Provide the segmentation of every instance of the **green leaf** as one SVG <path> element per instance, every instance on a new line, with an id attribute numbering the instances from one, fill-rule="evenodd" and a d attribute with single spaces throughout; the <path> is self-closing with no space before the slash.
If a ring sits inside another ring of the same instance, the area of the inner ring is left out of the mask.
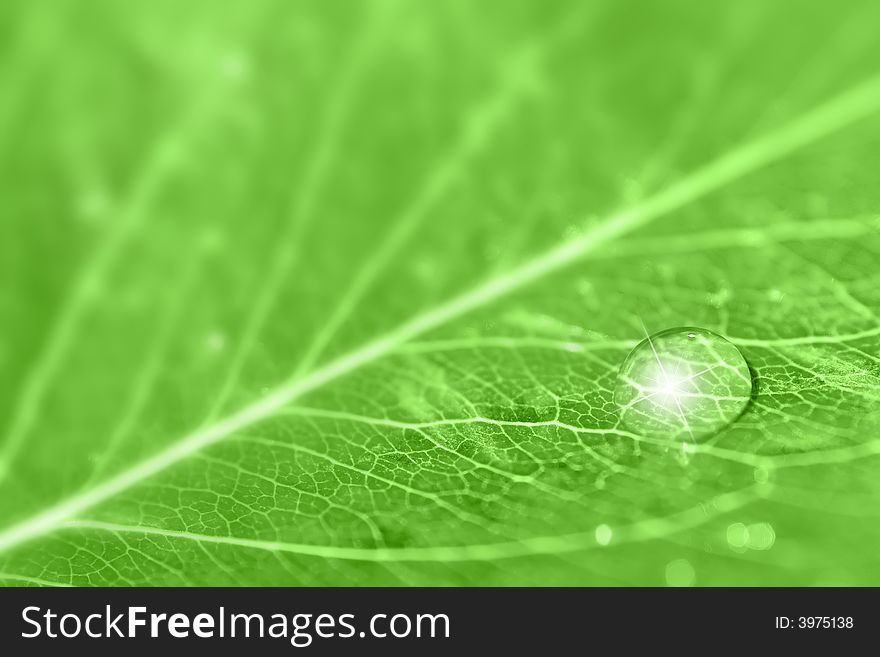
<path id="1" fill-rule="evenodd" d="M 862 3 L 430 3 L 376 1 L 357 3 L 111 3 L 5 3 L 0 42 L 0 254 L 0 582 L 10 585 L 261 585 L 878 584 L 880 466 L 880 195 L 875 175 L 880 137 L 879 8 Z M 745 413 L 720 432 L 691 444 L 638 435 L 621 424 L 613 399 L 617 369 L 646 330 L 699 326 L 725 336 L 744 353 L 757 383 Z"/>

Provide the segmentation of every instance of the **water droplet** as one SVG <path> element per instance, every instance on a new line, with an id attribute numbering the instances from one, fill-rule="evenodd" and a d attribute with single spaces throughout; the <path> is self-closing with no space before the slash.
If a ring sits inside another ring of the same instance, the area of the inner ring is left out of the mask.
<path id="1" fill-rule="evenodd" d="M 697 439 L 715 433 L 737 418 L 747 406 L 752 390 L 752 378 L 747 362 L 736 346 L 716 333 L 697 327 L 679 327 L 659 332 L 645 339 L 632 350 L 620 368 L 614 397 L 622 422 L 629 430 L 646 437 L 682 440 Z"/>
<path id="2" fill-rule="evenodd" d="M 611 528 L 605 524 L 599 524 L 595 530 L 595 541 L 601 546 L 607 546 L 611 541 L 613 533 Z"/>
<path id="3" fill-rule="evenodd" d="M 755 523 L 747 525 L 738 521 L 728 526 L 726 534 L 728 547 L 735 552 L 742 553 L 748 550 L 764 551 L 771 549 L 776 540 L 776 535 L 772 525 L 766 522 Z"/>
<path id="4" fill-rule="evenodd" d="M 749 529 L 743 522 L 736 522 L 728 526 L 726 533 L 727 542 L 730 549 L 736 552 L 745 552 L 749 542 Z"/>
<path id="5" fill-rule="evenodd" d="M 688 587 L 694 584 L 696 577 L 696 573 L 691 563 L 686 559 L 677 559 L 668 563 L 665 570 L 665 577 L 667 585 L 671 587 Z"/>
<path id="6" fill-rule="evenodd" d="M 775 542 L 776 536 L 774 529 L 770 523 L 762 522 L 749 525 L 748 530 L 748 547 L 753 550 L 769 550 Z"/>

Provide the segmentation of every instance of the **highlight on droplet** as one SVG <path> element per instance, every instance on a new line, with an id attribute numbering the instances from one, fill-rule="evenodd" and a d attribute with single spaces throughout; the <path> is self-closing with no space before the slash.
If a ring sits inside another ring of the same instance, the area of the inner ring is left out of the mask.
<path id="1" fill-rule="evenodd" d="M 628 355 L 619 370 L 614 396 L 620 419 L 625 428 L 642 436 L 680 441 L 697 440 L 715 433 L 729 424 L 742 413 L 751 398 L 753 383 L 750 369 L 743 355 L 735 345 L 718 334 L 703 328 L 680 327 L 665 330 L 651 335 L 637 345 Z"/>

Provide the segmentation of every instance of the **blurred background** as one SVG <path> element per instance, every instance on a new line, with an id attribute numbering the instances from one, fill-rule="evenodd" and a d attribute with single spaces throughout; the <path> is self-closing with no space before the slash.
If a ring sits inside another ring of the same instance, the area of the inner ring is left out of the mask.
<path id="1" fill-rule="evenodd" d="M 89 2 L 3 2 L 0 15 L 0 570 L 13 582 L 96 584 L 877 584 L 876 456 L 878 353 L 877 124 L 878 5 L 868 2 L 394 2 Z M 595 253 L 428 328 L 212 443 L 138 476 L 138 465 L 267 397 L 420 317 L 605 225 L 620 208 L 636 207 L 736 148 L 772 134 L 859 88 L 846 127 L 738 179 L 597 248 Z M 615 370 L 644 329 L 684 325 L 705 326 L 739 343 L 759 379 L 758 401 L 742 421 L 694 455 L 620 436 L 611 399 Z M 202 544 L 173 532 L 324 547 L 284 553 Z M 775 469 L 781 455 L 810 454 L 799 467 Z M 42 514 L 73 498 L 77 508 L 46 520 Z M 551 536 L 553 549 L 543 552 L 528 541 Z"/>

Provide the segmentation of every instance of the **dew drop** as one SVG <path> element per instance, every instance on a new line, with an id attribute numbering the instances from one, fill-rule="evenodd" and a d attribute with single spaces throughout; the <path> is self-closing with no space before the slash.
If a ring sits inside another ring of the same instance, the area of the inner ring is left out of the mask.
<path id="1" fill-rule="evenodd" d="M 776 538 L 775 532 L 771 524 L 764 522 L 749 525 L 748 530 L 748 547 L 753 550 L 768 550 L 772 548 Z"/>
<path id="2" fill-rule="evenodd" d="M 668 563 L 665 570 L 665 576 L 667 585 L 671 587 L 689 587 L 694 584 L 696 577 L 696 573 L 691 563 L 685 559 L 677 559 Z"/>
<path id="3" fill-rule="evenodd" d="M 614 395 L 621 421 L 629 430 L 645 437 L 683 441 L 699 439 L 715 433 L 735 420 L 744 410 L 750 399 L 753 383 L 747 362 L 737 347 L 723 337 L 707 329 L 692 327 L 678 327 L 655 333 L 638 344 L 629 354 L 620 368 Z"/>
<path id="4" fill-rule="evenodd" d="M 612 530 L 607 524 L 599 524 L 595 530 L 595 541 L 601 546 L 607 546 L 611 541 L 613 534 Z"/>
<path id="5" fill-rule="evenodd" d="M 744 552 L 748 546 L 749 538 L 749 529 L 743 522 L 737 522 L 729 525 L 726 531 L 726 537 L 729 548 L 736 552 Z"/>

